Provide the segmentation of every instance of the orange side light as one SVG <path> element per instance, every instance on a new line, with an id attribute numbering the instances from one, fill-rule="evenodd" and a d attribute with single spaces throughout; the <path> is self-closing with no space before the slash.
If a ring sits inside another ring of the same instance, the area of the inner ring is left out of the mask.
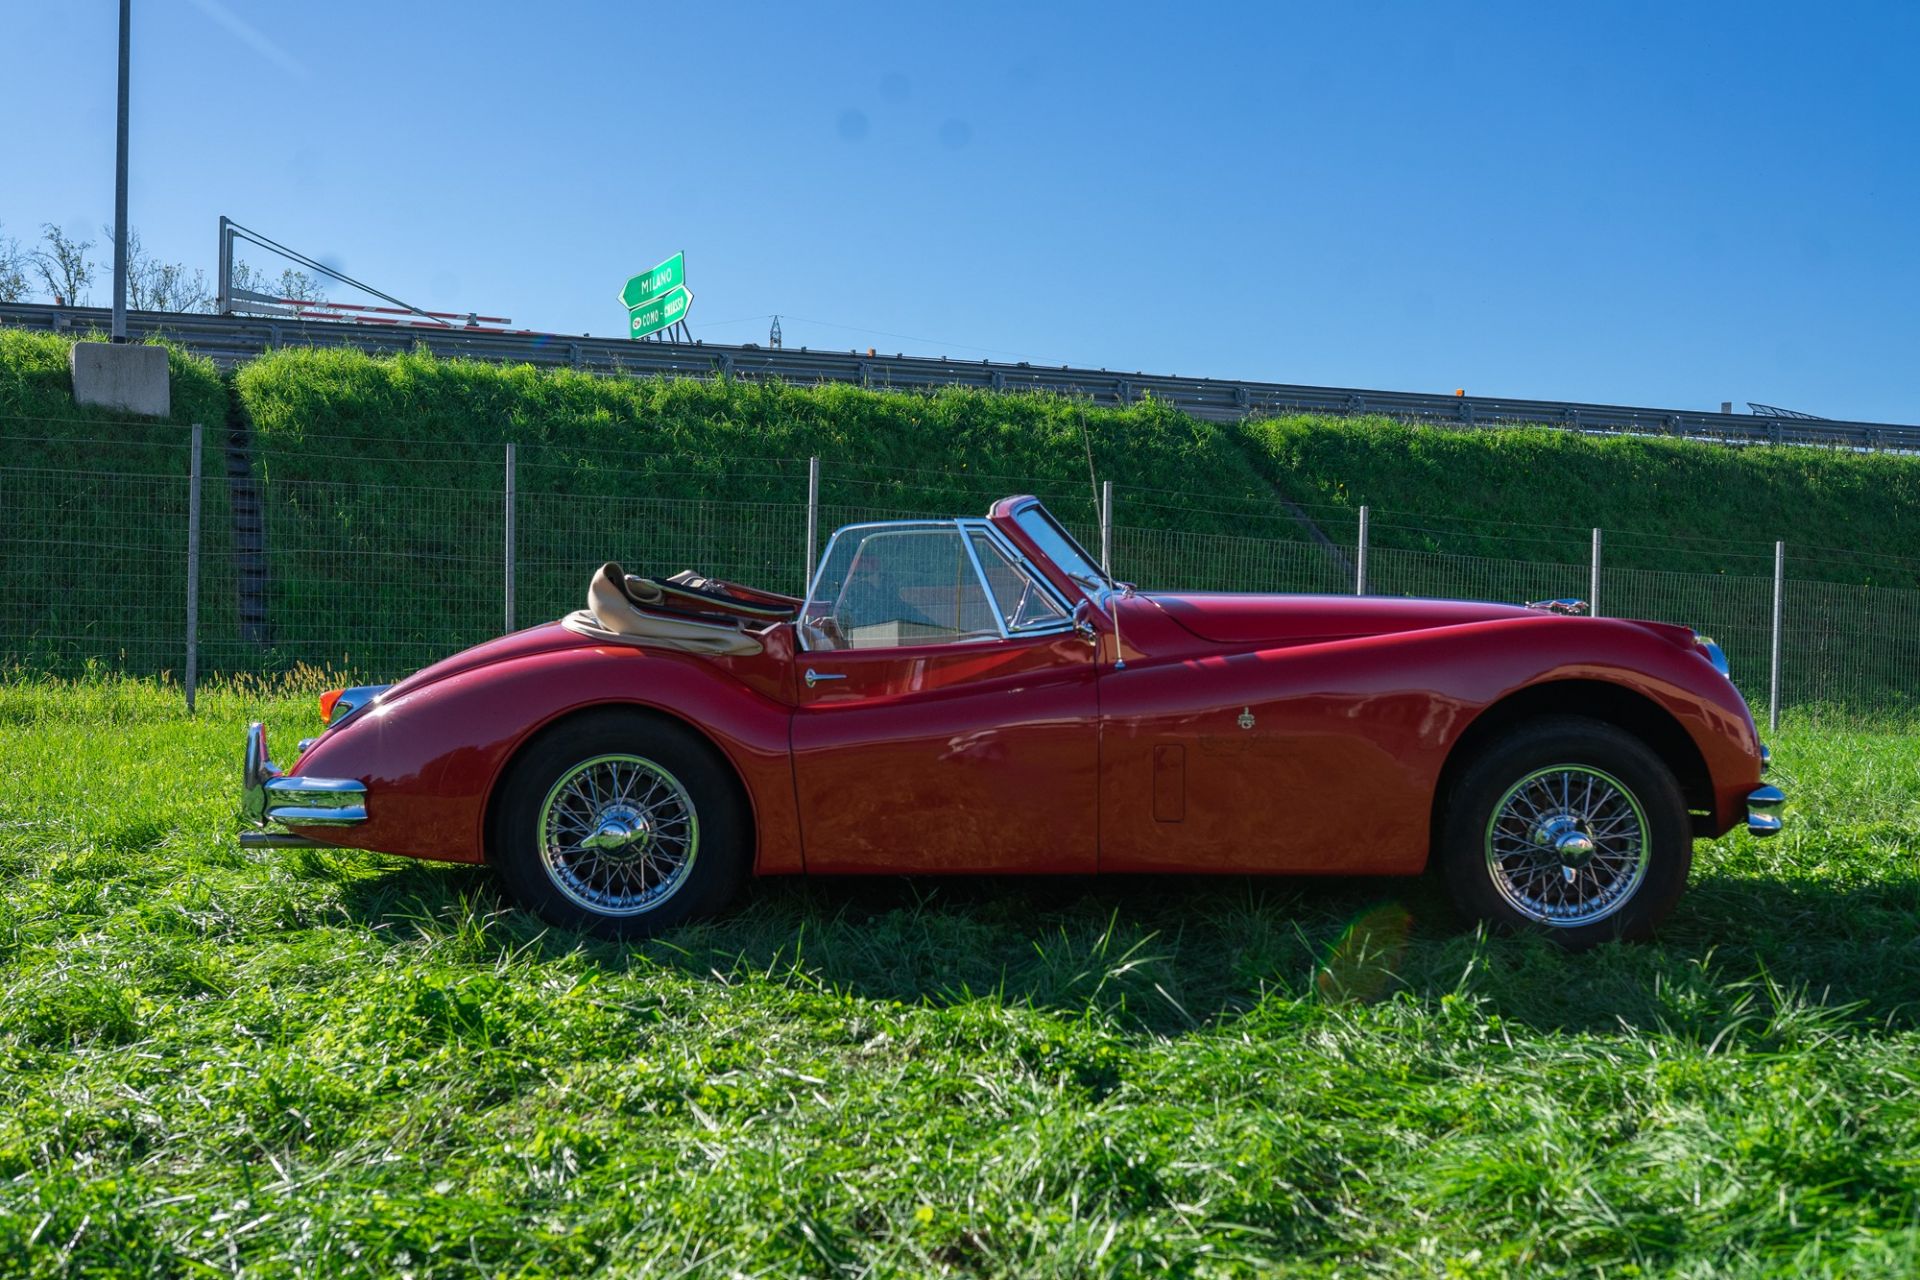
<path id="1" fill-rule="evenodd" d="M 344 690 L 340 689 L 333 689 L 322 694 L 319 699 L 319 707 L 323 723 L 330 723 L 336 705 Z"/>

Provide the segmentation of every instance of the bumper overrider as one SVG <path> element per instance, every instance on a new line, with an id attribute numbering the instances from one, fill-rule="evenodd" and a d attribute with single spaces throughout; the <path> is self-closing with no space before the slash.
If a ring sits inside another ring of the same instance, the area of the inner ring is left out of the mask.
<path id="1" fill-rule="evenodd" d="M 355 825 L 366 821 L 366 786 L 358 780 L 287 775 L 269 760 L 264 725 L 255 721 L 246 732 L 241 809 L 244 820 L 256 829 L 241 832 L 240 842 L 243 847 L 303 847 L 319 843 L 302 836 L 267 829 L 270 824 L 309 827 L 335 827 Z"/>
<path id="2" fill-rule="evenodd" d="M 1780 833 L 1783 823 L 1782 813 L 1785 803 L 1784 793 L 1777 787 L 1769 784 L 1760 787 L 1749 794 L 1747 826 L 1750 834 L 1756 837 L 1769 837 Z M 1760 750 L 1763 776 L 1767 771 L 1771 760 L 1770 752 L 1763 744 Z"/>

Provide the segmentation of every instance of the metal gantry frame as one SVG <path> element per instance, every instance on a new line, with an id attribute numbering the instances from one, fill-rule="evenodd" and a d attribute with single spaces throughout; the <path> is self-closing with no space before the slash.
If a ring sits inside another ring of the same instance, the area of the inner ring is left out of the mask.
<path id="1" fill-rule="evenodd" d="M 418 318 L 426 327 L 459 331 L 463 326 L 451 322 L 450 313 L 432 313 L 384 292 L 224 216 L 219 217 L 216 307 L 220 315 L 247 314 L 296 319 L 309 318 L 286 300 L 233 284 L 235 242 L 249 242 L 287 259 L 303 269 L 314 272 L 389 303 L 400 312 Z"/>

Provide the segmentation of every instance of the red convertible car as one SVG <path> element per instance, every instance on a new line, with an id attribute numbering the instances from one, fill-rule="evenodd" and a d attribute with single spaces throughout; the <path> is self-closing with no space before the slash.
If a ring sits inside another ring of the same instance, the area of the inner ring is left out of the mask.
<path id="1" fill-rule="evenodd" d="M 1233 873 L 1413 875 L 1437 862 L 1464 914 L 1499 925 L 1540 928 L 1570 946 L 1649 934 L 1685 888 L 1694 841 L 1745 823 L 1756 836 L 1778 831 L 1783 795 L 1761 779 L 1768 757 L 1716 645 L 1683 626 L 1569 615 L 1567 609 L 1388 598 L 1142 592 L 1112 580 L 1033 497 L 998 501 L 985 518 L 850 525 L 833 535 L 805 601 L 686 574 L 656 581 L 607 565 L 592 578 L 586 610 L 461 652 L 398 683 L 323 696 L 324 732 L 303 743 L 291 773 L 270 763 L 262 725 L 247 734 L 243 798 L 248 846 L 331 845 L 494 866 L 514 897 L 555 925 L 636 937 L 724 907 L 749 875 L 872 873 Z"/>

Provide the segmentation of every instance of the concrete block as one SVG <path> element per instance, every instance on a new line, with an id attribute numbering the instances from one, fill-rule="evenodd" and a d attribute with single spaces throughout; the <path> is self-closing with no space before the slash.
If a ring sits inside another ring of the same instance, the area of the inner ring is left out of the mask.
<path id="1" fill-rule="evenodd" d="M 166 349 L 155 346 L 77 341 L 71 349 L 70 367 L 76 404 L 97 406 L 146 416 L 163 417 L 170 415 L 170 375 Z"/>

